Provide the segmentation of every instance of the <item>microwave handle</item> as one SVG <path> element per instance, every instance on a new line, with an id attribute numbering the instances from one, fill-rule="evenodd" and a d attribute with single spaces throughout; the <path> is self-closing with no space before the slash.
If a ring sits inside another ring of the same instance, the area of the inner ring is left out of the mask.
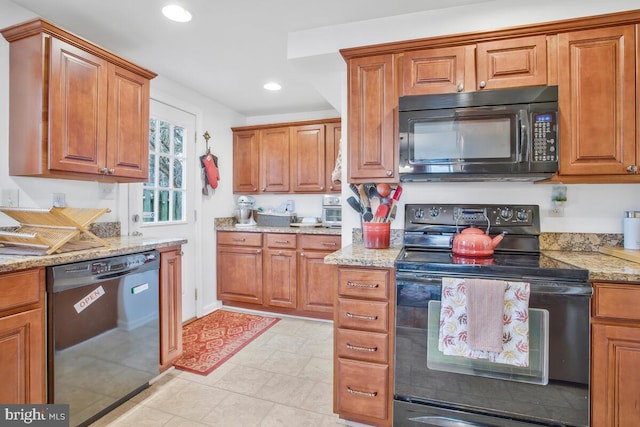
<path id="1" fill-rule="evenodd" d="M 518 161 L 522 162 L 528 159 L 529 155 L 529 139 L 530 131 L 529 114 L 527 110 L 521 109 L 519 112 L 519 122 L 520 126 L 519 133 L 519 140 L 516 145 L 516 156 Z"/>

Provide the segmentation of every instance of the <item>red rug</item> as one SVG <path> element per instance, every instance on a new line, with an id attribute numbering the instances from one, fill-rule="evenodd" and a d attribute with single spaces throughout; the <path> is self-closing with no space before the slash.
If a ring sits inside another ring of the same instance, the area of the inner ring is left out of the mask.
<path id="1" fill-rule="evenodd" d="M 203 375 L 207 375 L 280 320 L 276 318 L 219 309 L 203 317 L 183 326 L 183 355 L 173 363 L 177 369 Z"/>

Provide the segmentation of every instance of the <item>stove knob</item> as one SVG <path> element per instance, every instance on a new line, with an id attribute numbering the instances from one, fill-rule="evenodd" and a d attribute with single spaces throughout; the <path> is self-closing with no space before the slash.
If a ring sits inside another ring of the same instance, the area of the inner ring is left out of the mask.
<path id="1" fill-rule="evenodd" d="M 524 209 L 520 209 L 516 214 L 517 219 L 521 221 L 526 221 L 527 219 L 527 213 Z"/>
<path id="2" fill-rule="evenodd" d="M 503 219 L 507 220 L 511 218 L 513 214 L 512 210 L 509 208 L 503 208 L 501 209 L 500 210 L 500 217 Z"/>
<path id="3" fill-rule="evenodd" d="M 420 219 L 424 218 L 424 211 L 421 209 L 416 209 L 414 216 L 416 219 Z"/>
<path id="4" fill-rule="evenodd" d="M 437 208 L 433 207 L 429 209 L 429 214 L 431 218 L 436 218 L 439 214 L 439 210 Z"/>

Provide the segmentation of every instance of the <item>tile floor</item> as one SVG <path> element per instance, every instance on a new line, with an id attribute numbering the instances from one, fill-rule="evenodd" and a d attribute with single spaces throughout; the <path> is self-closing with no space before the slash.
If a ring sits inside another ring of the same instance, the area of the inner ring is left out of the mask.
<path id="1" fill-rule="evenodd" d="M 92 427 L 109 426 L 164 426 L 179 427 L 196 426 L 285 427 L 361 425 L 342 421 L 332 412 L 333 346 L 333 324 L 329 322 L 284 317 L 280 321 L 207 376 L 203 376 L 172 369 L 158 379 L 147 389 L 93 424 Z"/>

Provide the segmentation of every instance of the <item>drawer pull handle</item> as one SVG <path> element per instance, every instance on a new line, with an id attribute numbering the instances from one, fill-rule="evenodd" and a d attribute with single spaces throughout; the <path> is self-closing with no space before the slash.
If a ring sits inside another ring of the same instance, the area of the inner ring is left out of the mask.
<path id="1" fill-rule="evenodd" d="M 243 238 L 233 238 L 232 240 L 236 242 L 244 242 L 247 240 Z"/>
<path id="2" fill-rule="evenodd" d="M 375 352 L 379 349 L 376 347 L 371 347 L 357 346 L 346 343 L 346 348 L 350 350 L 362 351 L 369 352 Z"/>
<path id="3" fill-rule="evenodd" d="M 370 289 L 378 288 L 379 286 L 379 284 L 360 283 L 356 282 L 348 281 L 347 284 L 347 286 L 359 288 L 372 288 Z"/>
<path id="4" fill-rule="evenodd" d="M 348 312 L 346 312 L 346 316 L 349 318 L 352 318 L 365 320 L 374 321 L 378 319 L 378 316 L 370 316 L 355 314 Z"/>
<path id="5" fill-rule="evenodd" d="M 336 246 L 338 245 L 334 242 L 322 242 L 322 245 L 331 246 L 335 247 Z"/>
<path id="6" fill-rule="evenodd" d="M 275 240 L 275 243 L 286 244 L 291 243 L 287 240 Z"/>
<path id="7" fill-rule="evenodd" d="M 355 389 L 350 388 L 352 387 L 347 386 L 346 388 L 348 393 L 361 396 L 368 397 L 372 397 L 370 398 L 376 397 L 378 393 L 376 392 L 368 392 Z"/>

